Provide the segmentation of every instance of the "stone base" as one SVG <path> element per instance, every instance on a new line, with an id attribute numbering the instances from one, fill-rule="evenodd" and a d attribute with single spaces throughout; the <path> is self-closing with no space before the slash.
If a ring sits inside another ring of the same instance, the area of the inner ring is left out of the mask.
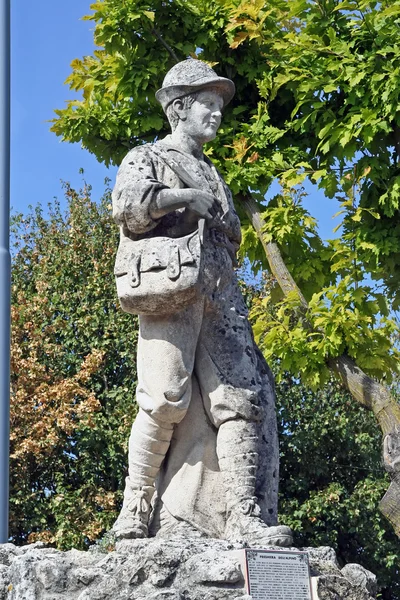
<path id="1" fill-rule="evenodd" d="M 23 547 L 17 547 L 11 544 L 0 545 L 0 600 L 247 600 L 252 600 L 246 594 L 243 574 L 238 557 L 244 545 L 206 538 L 192 538 L 176 535 L 168 539 L 156 538 L 118 542 L 115 552 L 103 553 L 98 545 L 88 552 L 74 550 L 61 552 L 39 543 Z M 370 600 L 376 597 L 376 581 L 374 575 L 358 565 L 346 565 L 343 569 L 339 568 L 334 551 L 330 548 L 308 548 L 314 594 L 313 600 Z"/>

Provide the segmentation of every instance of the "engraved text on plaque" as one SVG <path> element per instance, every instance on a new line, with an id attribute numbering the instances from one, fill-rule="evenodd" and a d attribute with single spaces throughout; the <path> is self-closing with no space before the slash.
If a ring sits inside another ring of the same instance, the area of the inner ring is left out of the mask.
<path id="1" fill-rule="evenodd" d="M 254 600 L 312 600 L 311 592 L 308 559 L 307 553 L 303 552 L 256 550 L 246 549 L 247 581 L 248 592 Z"/>

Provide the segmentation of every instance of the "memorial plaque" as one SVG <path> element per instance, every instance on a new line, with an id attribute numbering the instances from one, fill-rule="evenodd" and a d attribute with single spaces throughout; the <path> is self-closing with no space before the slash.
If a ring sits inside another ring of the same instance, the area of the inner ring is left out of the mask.
<path id="1" fill-rule="evenodd" d="M 247 593 L 255 600 L 312 600 L 309 569 L 308 554 L 304 552 L 257 550 L 246 549 Z"/>

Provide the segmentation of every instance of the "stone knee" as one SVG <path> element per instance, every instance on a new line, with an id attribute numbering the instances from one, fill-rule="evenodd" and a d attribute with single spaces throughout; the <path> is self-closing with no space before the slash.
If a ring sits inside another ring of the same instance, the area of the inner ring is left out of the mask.
<path id="1" fill-rule="evenodd" d="M 146 383 L 140 382 L 137 389 L 136 394 L 137 401 L 142 410 L 157 422 L 172 426 L 178 424 L 184 418 L 190 403 L 192 391 L 192 375 L 186 372 L 180 374 L 175 374 L 171 377 L 163 378 L 162 373 L 150 383 Z"/>

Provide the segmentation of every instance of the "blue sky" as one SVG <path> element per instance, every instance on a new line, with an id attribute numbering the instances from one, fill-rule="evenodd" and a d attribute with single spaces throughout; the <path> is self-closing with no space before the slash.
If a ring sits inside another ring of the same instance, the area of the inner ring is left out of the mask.
<path id="1" fill-rule="evenodd" d="M 109 176 L 114 182 L 116 168 L 107 169 L 78 144 L 65 143 L 49 130 L 50 125 L 47 121 L 54 117 L 54 109 L 63 107 L 74 95 L 64 83 L 71 71 L 70 64 L 73 59 L 93 52 L 92 22 L 80 20 L 82 16 L 89 13 L 90 0 L 69 0 L 65 2 L 42 0 L 35 2 L 27 0 L 13 0 L 11 19 L 12 49 L 11 124 L 11 205 L 15 211 L 27 212 L 29 204 L 35 205 L 39 202 L 46 204 L 56 197 L 63 198 L 60 180 L 68 181 L 77 188 L 82 184 L 82 177 L 79 173 L 80 168 L 84 169 L 86 181 L 93 186 L 93 198 L 98 199 L 104 190 L 104 177 Z M 307 201 L 307 209 L 319 220 L 321 236 L 332 237 L 332 229 L 338 223 L 331 220 L 332 216 L 338 209 L 338 202 L 326 199 L 314 188 Z"/>
<path id="2" fill-rule="evenodd" d="M 65 143 L 49 130 L 50 125 L 47 121 L 53 118 L 53 109 L 64 107 L 65 101 L 74 97 L 64 82 L 71 70 L 69 65 L 74 58 L 93 53 L 92 22 L 79 20 L 89 12 L 89 3 L 84 0 L 69 0 L 65 2 L 42 0 L 35 2 L 24 0 L 13 0 L 11 19 L 12 48 L 11 53 L 11 204 L 15 211 L 26 212 L 29 204 L 50 202 L 54 196 L 62 197 L 60 179 L 68 181 L 79 187 L 83 181 L 78 169 L 84 168 L 86 181 L 93 185 L 94 198 L 98 198 L 104 189 L 105 176 L 115 177 L 115 169 L 108 170 L 78 144 Z"/>

